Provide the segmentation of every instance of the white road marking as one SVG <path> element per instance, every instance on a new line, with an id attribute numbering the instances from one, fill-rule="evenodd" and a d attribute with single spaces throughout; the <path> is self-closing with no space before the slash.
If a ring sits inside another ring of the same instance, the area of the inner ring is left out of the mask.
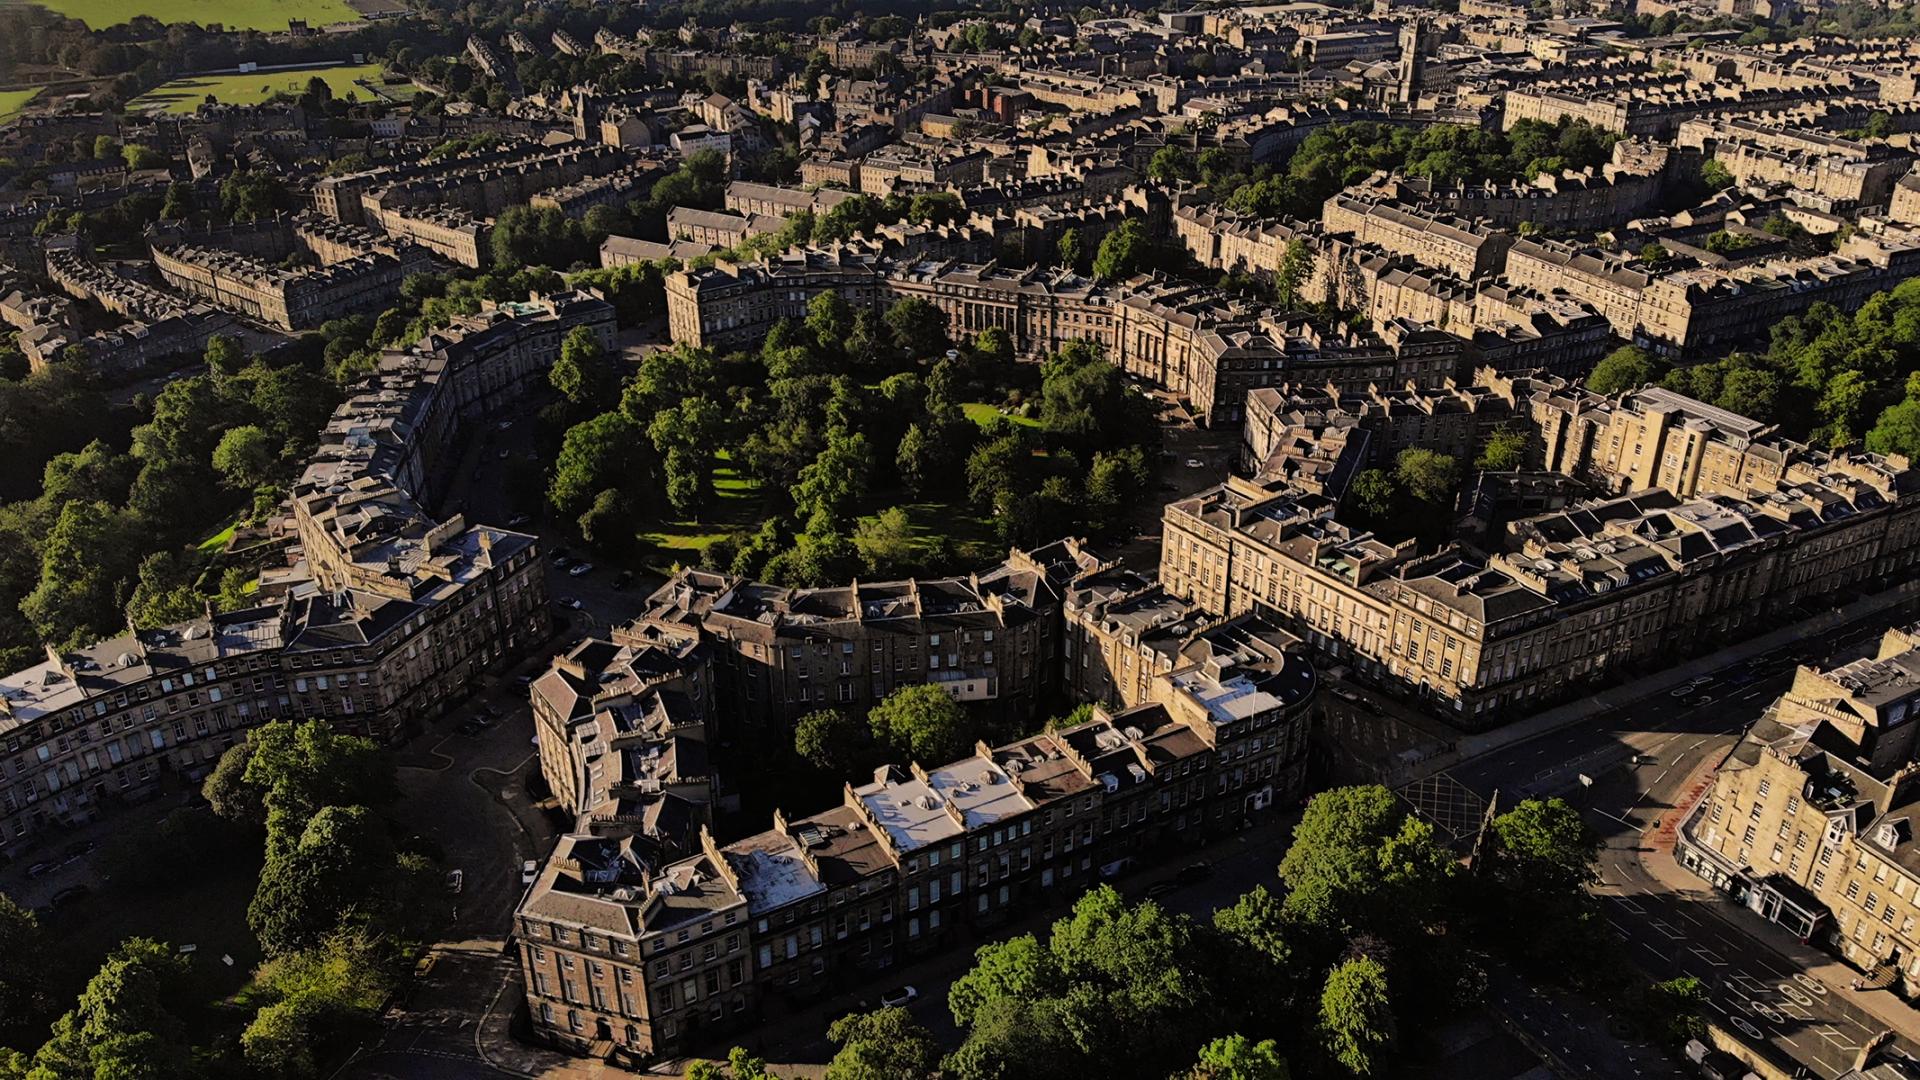
<path id="1" fill-rule="evenodd" d="M 1652 920 L 1651 925 L 1662 934 L 1670 940 L 1684 940 L 1685 934 L 1662 920 Z"/>

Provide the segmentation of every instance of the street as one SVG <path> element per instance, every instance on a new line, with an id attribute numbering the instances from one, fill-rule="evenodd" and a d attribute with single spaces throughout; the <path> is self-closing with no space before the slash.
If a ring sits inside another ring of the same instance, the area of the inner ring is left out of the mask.
<path id="1" fill-rule="evenodd" d="M 1463 821 L 1497 793 L 1503 808 L 1529 796 L 1559 795 L 1578 805 L 1603 842 L 1597 887 L 1610 925 L 1628 947 L 1631 961 L 1655 980 L 1691 974 L 1704 982 L 1713 1019 L 1744 1037 L 1755 1050 L 1789 1071 L 1803 1065 L 1820 1077 L 1836 1076 L 1852 1067 L 1857 1050 L 1885 1025 L 1738 925 L 1740 919 L 1765 927 L 1758 915 L 1735 908 L 1671 861 L 1672 831 L 1680 812 L 1710 784 L 1713 771 L 1743 731 L 1791 683 L 1796 654 L 1835 664 L 1872 652 L 1882 624 L 1842 628 L 1804 641 L 1791 653 L 1763 654 L 1726 667 L 1679 696 L 1662 692 L 1600 719 L 1506 747 L 1456 767 L 1420 788 L 1435 808 Z M 1653 859 L 1664 860 L 1664 874 L 1649 869 Z"/>

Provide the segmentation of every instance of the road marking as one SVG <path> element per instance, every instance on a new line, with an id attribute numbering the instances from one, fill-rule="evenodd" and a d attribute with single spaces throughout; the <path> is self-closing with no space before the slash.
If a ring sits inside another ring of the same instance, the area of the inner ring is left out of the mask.
<path id="1" fill-rule="evenodd" d="M 1685 934 L 1663 920 L 1651 920 L 1651 926 L 1670 940 L 1684 940 Z"/>
<path id="2" fill-rule="evenodd" d="M 1620 896 L 1614 898 L 1619 905 L 1634 914 L 1644 914 L 1646 909 L 1641 905 L 1633 900 L 1625 896 Z"/>
<path id="3" fill-rule="evenodd" d="M 1791 982 L 1780 982 L 1777 988 L 1781 994 L 1787 997 L 1795 1003 L 1801 1006 L 1812 1006 L 1812 999 Z"/>
<path id="4" fill-rule="evenodd" d="M 1699 956 L 1715 967 L 1723 967 L 1728 966 L 1726 961 L 1720 958 L 1718 954 L 1703 946 L 1691 946 L 1689 951 Z"/>
<path id="5" fill-rule="evenodd" d="M 1734 1016 L 1729 1019 L 1734 1026 L 1753 1039 L 1766 1042 L 1767 1036 L 1762 1031 L 1741 1017 Z"/>

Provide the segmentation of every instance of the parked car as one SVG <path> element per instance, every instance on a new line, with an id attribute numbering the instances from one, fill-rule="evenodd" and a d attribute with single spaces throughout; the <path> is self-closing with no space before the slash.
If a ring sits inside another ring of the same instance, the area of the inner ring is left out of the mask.
<path id="1" fill-rule="evenodd" d="M 919 996 L 918 990 L 911 985 L 897 987 L 886 991 L 880 995 L 880 1003 L 882 1007 L 903 1007 L 915 1001 Z"/>
<path id="2" fill-rule="evenodd" d="M 522 863 L 521 874 L 522 885 L 532 884 L 538 875 L 539 867 L 536 860 L 527 860 Z"/>
<path id="3" fill-rule="evenodd" d="M 1201 468 L 1205 467 L 1205 463 L 1202 459 L 1196 458 L 1187 458 L 1184 465 L 1189 468 Z"/>
<path id="4" fill-rule="evenodd" d="M 550 556 L 551 560 L 557 565 L 562 565 L 569 560 L 570 552 L 566 547 L 561 547 L 554 550 Z"/>
<path id="5" fill-rule="evenodd" d="M 1169 895 L 1181 888 L 1181 883 L 1173 879 L 1164 879 L 1150 885 L 1144 892 L 1144 896 L 1148 899 L 1159 899 Z"/>
<path id="6" fill-rule="evenodd" d="M 516 528 L 530 523 L 532 519 L 530 515 L 523 513 L 514 515 L 509 520 L 507 525 L 511 528 Z"/>
<path id="7" fill-rule="evenodd" d="M 528 687 L 534 681 L 535 676 L 531 674 L 516 675 L 513 681 L 518 687 Z"/>
<path id="8" fill-rule="evenodd" d="M 584 561 L 575 564 L 567 570 L 568 576 L 577 577 L 581 577 L 591 572 L 594 568 L 592 563 Z"/>
<path id="9" fill-rule="evenodd" d="M 51 861 L 43 860 L 31 865 L 28 870 L 28 878 L 38 878 L 57 868 L 57 864 Z"/>
<path id="10" fill-rule="evenodd" d="M 83 899 L 91 893 L 91 888 L 83 884 L 68 887 L 54 894 L 48 903 L 49 909 L 57 912 Z"/>
<path id="11" fill-rule="evenodd" d="M 1182 868 L 1175 876 L 1175 880 L 1182 885 L 1196 884 L 1212 877 L 1214 873 L 1214 869 L 1211 863 L 1205 860 L 1198 860 Z"/>
<path id="12" fill-rule="evenodd" d="M 446 880 L 448 891 L 456 895 L 461 893 L 464 883 L 464 871 L 458 868 L 449 871 Z"/>
<path id="13" fill-rule="evenodd" d="M 613 580 L 611 587 L 618 592 L 626 589 L 630 585 L 633 578 L 633 573 L 629 570 L 621 570 Z"/>

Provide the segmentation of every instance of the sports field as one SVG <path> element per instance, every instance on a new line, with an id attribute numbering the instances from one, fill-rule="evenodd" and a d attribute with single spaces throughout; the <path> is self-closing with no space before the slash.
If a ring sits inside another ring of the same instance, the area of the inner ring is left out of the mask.
<path id="1" fill-rule="evenodd" d="M 35 0 L 43 6 L 61 14 L 84 21 L 92 30 L 104 29 L 142 15 L 152 16 L 163 23 L 190 22 L 201 24 L 218 23 L 230 29 L 286 30 L 290 19 L 302 19 L 314 27 L 345 21 L 358 21 L 359 15 L 343 0 L 229 0 L 215 5 L 189 0 Z"/>
<path id="2" fill-rule="evenodd" d="M 357 79 L 378 80 L 382 72 L 382 64 L 368 64 L 244 74 L 189 77 L 170 81 L 134 99 L 128 106 L 132 112 L 164 105 L 164 112 L 181 114 L 192 113 L 210 94 L 223 103 L 240 105 L 257 104 L 280 92 L 296 95 L 303 93 L 310 79 L 316 76 L 326 79 L 336 97 L 345 97 L 350 91 L 363 101 L 373 97 L 368 90 L 355 84 Z"/>
<path id="3" fill-rule="evenodd" d="M 36 87 L 23 90 L 0 90 L 0 122 L 10 119 L 35 97 L 40 93 L 41 88 Z"/>

